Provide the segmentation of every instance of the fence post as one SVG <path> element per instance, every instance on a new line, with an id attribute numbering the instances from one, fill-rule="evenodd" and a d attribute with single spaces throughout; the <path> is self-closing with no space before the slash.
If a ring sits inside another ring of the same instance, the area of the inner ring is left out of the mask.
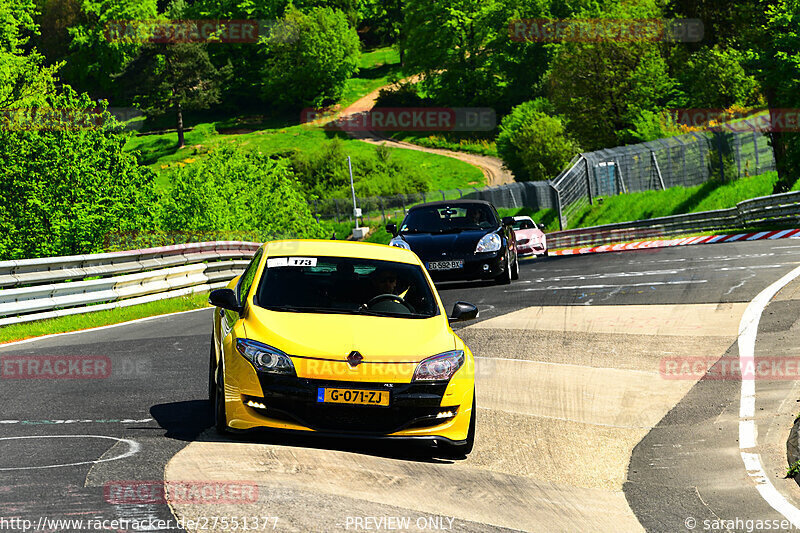
<path id="1" fill-rule="evenodd" d="M 651 155 L 653 162 L 662 190 L 666 189 L 665 185 L 659 166 L 657 158 L 655 153 L 652 149 L 651 151 Z"/>
<path id="2" fill-rule="evenodd" d="M 439 192 L 440 192 L 442 196 L 442 197 L 443 202 L 446 198 L 445 199 L 445 194 L 444 190 L 440 190 Z"/>
<path id="3" fill-rule="evenodd" d="M 738 174 L 737 179 L 741 177 L 742 175 L 741 152 L 741 137 L 739 134 L 735 134 L 735 145 L 734 143 L 736 157 L 737 169 Z"/>
<path id="4" fill-rule="evenodd" d="M 724 161 L 722 150 L 722 134 L 715 130 L 714 134 L 716 142 L 718 154 L 720 173 L 720 181 L 725 182 L 726 176 L 725 178 Z"/>
<path id="5" fill-rule="evenodd" d="M 754 147 L 755 165 L 755 170 L 754 175 L 760 175 L 759 169 L 760 163 L 759 158 L 758 137 L 758 133 L 755 131 L 753 131 L 753 143 Z"/>
<path id="6" fill-rule="evenodd" d="M 456 188 L 456 190 L 459 194 L 459 198 L 463 198 L 463 193 L 460 189 Z"/>
<path id="7" fill-rule="evenodd" d="M 383 223 L 386 224 L 386 216 L 384 204 L 383 199 L 382 197 L 379 197 L 379 200 L 381 208 L 383 220 Z"/>
<path id="8" fill-rule="evenodd" d="M 624 179 L 621 168 L 619 164 L 618 158 L 614 158 L 614 163 L 617 177 L 621 185 L 621 189 L 626 195 L 628 192 Z"/>
<path id="9" fill-rule="evenodd" d="M 336 223 L 338 224 L 340 221 L 340 216 L 338 203 L 337 199 L 334 198 L 335 211 L 336 217 Z"/>
<path id="10" fill-rule="evenodd" d="M 564 217 L 560 193 L 551 182 L 550 186 L 554 194 L 556 207 L 558 214 L 559 223 L 559 227 L 561 231 L 566 230 L 567 222 Z"/>
<path id="11" fill-rule="evenodd" d="M 404 194 L 400 194 L 399 196 L 400 198 L 401 206 L 403 210 L 403 215 L 404 217 L 407 212 L 405 205 L 405 196 Z"/>
<path id="12" fill-rule="evenodd" d="M 586 177 L 587 193 L 589 204 L 592 205 L 593 201 L 591 185 L 590 166 L 587 158 L 582 155 L 584 161 L 585 167 Z"/>

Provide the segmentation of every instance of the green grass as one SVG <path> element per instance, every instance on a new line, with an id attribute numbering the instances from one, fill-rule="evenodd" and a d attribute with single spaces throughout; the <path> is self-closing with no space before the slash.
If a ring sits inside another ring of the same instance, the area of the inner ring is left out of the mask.
<path id="1" fill-rule="evenodd" d="M 302 125 L 275 127 L 252 125 L 241 128 L 254 130 L 247 133 L 230 134 L 216 133 L 221 128 L 215 124 L 201 124 L 186 135 L 186 146 L 179 151 L 175 134 L 152 135 L 129 138 L 124 149 L 131 151 L 139 150 L 142 155 L 143 163 L 149 165 L 157 174 L 157 185 L 164 190 L 168 184 L 168 169 L 180 165 L 193 164 L 209 150 L 233 144 L 257 150 L 268 155 L 286 153 L 294 150 L 317 151 L 323 142 L 335 136 L 339 136 L 348 154 L 354 156 L 375 152 L 376 147 L 341 134 L 325 131 L 320 128 Z M 417 168 L 432 178 L 432 189 L 451 189 L 459 187 L 484 185 L 485 181 L 483 173 L 477 168 L 464 162 L 449 157 L 406 149 L 390 148 L 393 157 Z"/>
<path id="2" fill-rule="evenodd" d="M 392 47 L 386 47 L 363 53 L 359 60 L 359 70 L 357 74 L 346 82 L 340 102 L 340 107 L 345 108 L 364 96 L 399 79 L 401 72 L 400 60 L 398 51 Z"/>
<path id="3" fill-rule="evenodd" d="M 747 199 L 772 194 L 774 184 L 777 180 L 777 172 L 769 172 L 761 175 L 743 178 L 723 184 L 713 181 L 691 188 L 675 187 L 660 191 L 646 191 L 610 197 L 597 197 L 593 206 L 586 206 L 569 220 L 569 228 L 586 227 L 696 212 L 707 211 L 734 207 L 737 203 Z"/>
<path id="4" fill-rule="evenodd" d="M 168 299 L 127 307 L 32 322 L 0 327 L 0 343 L 4 343 L 51 334 L 74 331 L 114 324 L 147 317 L 207 307 L 208 294 L 203 293 L 188 296 Z"/>
<path id="5" fill-rule="evenodd" d="M 440 148 L 454 151 L 458 151 L 480 155 L 499 157 L 493 135 L 484 137 L 456 132 L 444 132 L 432 134 L 421 132 L 395 132 L 391 136 L 395 139 L 430 148 Z"/>

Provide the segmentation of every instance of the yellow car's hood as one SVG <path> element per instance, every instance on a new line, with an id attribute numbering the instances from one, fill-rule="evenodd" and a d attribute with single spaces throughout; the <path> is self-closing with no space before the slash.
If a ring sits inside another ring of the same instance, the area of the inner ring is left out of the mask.
<path id="1" fill-rule="evenodd" d="M 269 311 L 252 305 L 245 321 L 245 330 L 247 337 L 277 348 L 291 356 L 310 357 L 343 362 L 352 351 L 358 351 L 363 357 L 365 362 L 418 362 L 427 357 L 454 349 L 456 341 L 448 326 L 447 318 L 442 315 L 427 319 L 392 318 L 343 314 L 319 314 Z"/>

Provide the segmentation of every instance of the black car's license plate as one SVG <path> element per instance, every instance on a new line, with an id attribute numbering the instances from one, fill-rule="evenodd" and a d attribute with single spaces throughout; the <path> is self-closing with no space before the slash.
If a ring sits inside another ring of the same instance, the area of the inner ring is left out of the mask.
<path id="1" fill-rule="evenodd" d="M 429 262 L 427 266 L 428 270 L 448 270 L 459 269 L 464 267 L 464 260 L 452 260 L 450 261 L 443 261 Z"/>

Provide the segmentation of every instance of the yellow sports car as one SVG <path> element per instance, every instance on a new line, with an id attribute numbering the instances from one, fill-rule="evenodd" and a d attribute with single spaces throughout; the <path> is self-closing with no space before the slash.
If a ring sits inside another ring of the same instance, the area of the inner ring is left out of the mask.
<path id="1" fill-rule="evenodd" d="M 215 410 L 216 429 L 221 432 L 260 428 L 331 435 L 431 441 L 441 455 L 463 456 L 472 450 L 475 432 L 474 360 L 472 354 L 448 324 L 477 317 L 477 307 L 458 301 L 449 319 L 423 264 L 412 251 L 377 244 L 341 241 L 296 240 L 267 242 L 258 250 L 244 273 L 224 288 L 213 291 L 208 301 L 216 306 L 209 368 L 209 395 Z"/>

